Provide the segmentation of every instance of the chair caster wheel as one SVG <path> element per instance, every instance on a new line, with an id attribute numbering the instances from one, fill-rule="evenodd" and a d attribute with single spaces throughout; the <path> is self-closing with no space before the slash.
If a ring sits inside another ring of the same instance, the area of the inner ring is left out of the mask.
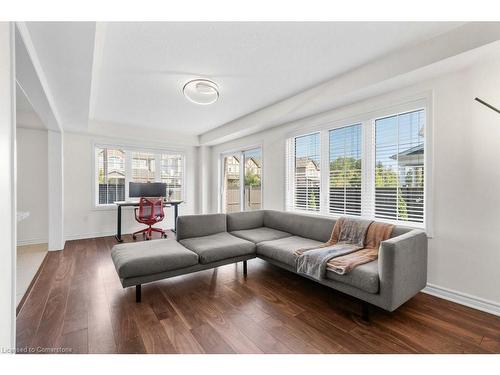
<path id="1" fill-rule="evenodd" d="M 150 239 L 150 237 L 146 236 L 146 240 L 149 241 Z"/>
<path id="2" fill-rule="evenodd" d="M 136 240 L 137 239 L 136 235 L 134 235 L 132 236 L 133 240 Z"/>
<path id="3" fill-rule="evenodd" d="M 163 234 L 163 238 L 167 239 L 168 238 L 167 234 Z"/>

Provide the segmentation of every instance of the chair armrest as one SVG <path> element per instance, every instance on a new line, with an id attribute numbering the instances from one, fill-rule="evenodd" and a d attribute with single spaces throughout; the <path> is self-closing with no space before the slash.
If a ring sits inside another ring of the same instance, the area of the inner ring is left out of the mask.
<path id="1" fill-rule="evenodd" d="M 205 215 L 188 215 L 178 216 L 176 226 L 177 231 L 176 234 L 177 242 L 183 239 L 206 236 L 227 231 L 226 216 L 225 214 L 209 214 Z"/>
<path id="2" fill-rule="evenodd" d="M 380 293 L 385 295 L 387 299 L 388 308 L 391 312 L 412 297 L 427 285 L 427 267 L 428 245 L 427 237 L 426 233 L 420 230 L 412 230 L 406 233 L 382 242 L 379 251 L 379 263 Z"/>

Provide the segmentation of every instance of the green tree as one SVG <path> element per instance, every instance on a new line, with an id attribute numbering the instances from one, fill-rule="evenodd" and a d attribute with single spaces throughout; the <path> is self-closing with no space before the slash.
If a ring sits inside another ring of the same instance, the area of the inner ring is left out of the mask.
<path id="1" fill-rule="evenodd" d="M 260 175 L 256 174 L 249 170 L 249 171 L 246 172 L 245 177 L 245 186 L 258 187 L 262 186 L 261 185 L 261 180 Z"/>
<path id="2" fill-rule="evenodd" d="M 377 188 L 388 187 L 398 187 L 398 180 L 396 172 L 389 167 L 384 167 L 380 161 L 376 166 L 375 175 L 375 185 Z"/>
<path id="3" fill-rule="evenodd" d="M 402 194 L 401 188 L 398 182 L 398 176 L 396 172 L 389 167 L 384 167 L 380 161 L 376 166 L 375 173 L 375 188 L 395 188 L 397 191 L 397 207 L 399 218 L 404 219 L 408 219 L 407 204 Z M 408 176 L 405 177 L 408 179 Z"/>
<path id="4" fill-rule="evenodd" d="M 361 160 L 350 157 L 340 157 L 330 162 L 330 186 L 333 187 L 356 186 L 360 186 L 361 182 Z"/>
<path id="5" fill-rule="evenodd" d="M 104 184 L 105 182 L 104 176 L 104 172 L 101 168 L 99 171 L 99 175 L 98 180 L 99 180 L 99 184 Z"/>
<path id="6" fill-rule="evenodd" d="M 318 209 L 318 205 L 316 193 L 313 191 L 311 193 L 310 191 L 308 195 L 309 201 L 308 203 L 309 207 L 316 209 L 317 207 Z"/>

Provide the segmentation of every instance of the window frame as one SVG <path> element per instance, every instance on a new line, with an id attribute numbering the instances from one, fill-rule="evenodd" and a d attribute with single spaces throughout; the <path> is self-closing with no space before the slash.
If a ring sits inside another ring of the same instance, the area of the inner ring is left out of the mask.
<path id="1" fill-rule="evenodd" d="M 285 183 L 289 185 L 285 187 L 286 194 L 291 194 L 286 199 L 285 205 L 286 210 L 290 211 L 316 215 L 321 214 L 325 198 L 323 193 L 324 189 L 324 175 L 325 161 L 322 156 L 323 150 L 326 150 L 324 142 L 324 135 L 322 130 L 315 130 L 299 134 L 287 140 L 286 150 L 293 153 L 292 157 L 285 155 L 286 170 Z M 315 134 L 319 134 L 319 154 L 320 158 L 319 162 L 320 168 L 319 172 L 320 176 L 320 196 L 319 198 L 320 206 L 318 211 L 297 209 L 294 201 L 296 194 L 295 184 L 296 160 L 296 139 L 302 137 L 309 136 Z M 295 183 L 291 184 L 287 181 L 292 181 Z M 292 209 L 288 209 L 288 207 L 292 207 Z"/>
<path id="2" fill-rule="evenodd" d="M 99 204 L 97 200 L 98 196 L 97 169 L 98 170 L 96 154 L 96 148 L 123 149 L 125 156 L 125 200 L 129 199 L 129 184 L 132 180 L 132 158 L 131 156 L 133 152 L 138 152 L 153 153 L 155 156 L 155 182 L 161 182 L 161 154 L 170 154 L 181 155 L 182 159 L 182 184 L 181 191 L 183 203 L 187 201 L 186 193 L 187 191 L 186 185 L 187 181 L 186 168 L 187 161 L 185 151 L 172 148 L 158 148 L 144 147 L 133 145 L 92 141 L 91 143 L 92 165 L 92 176 L 91 180 L 92 186 L 92 198 L 91 207 L 96 210 L 105 210 L 114 209 L 116 203 Z"/>
<path id="3" fill-rule="evenodd" d="M 326 205 L 325 210 L 329 215 L 342 216 L 350 216 L 359 218 L 363 216 L 363 208 L 365 199 L 363 199 L 363 187 L 365 184 L 366 178 L 365 173 L 365 161 L 364 157 L 365 145 L 365 130 L 363 122 L 355 122 L 335 127 L 326 131 L 327 154 L 326 161 L 327 170 L 324 172 L 328 174 L 325 193 L 326 197 Z M 330 210 L 330 160 L 331 156 L 330 151 L 330 133 L 335 130 L 351 127 L 360 125 L 361 133 L 361 145 L 360 149 L 361 153 L 361 198 L 360 215 L 338 214 L 332 213 Z"/>
<path id="4" fill-rule="evenodd" d="M 286 135 L 285 174 L 285 210 L 289 211 L 337 218 L 343 216 L 349 216 L 329 212 L 329 132 L 336 129 L 361 124 L 362 132 L 362 145 L 361 162 L 362 166 L 361 203 L 361 216 L 352 216 L 359 218 L 367 218 L 382 222 L 392 223 L 401 226 L 425 230 L 429 237 L 433 236 L 432 223 L 433 211 L 432 213 L 433 153 L 433 93 L 429 92 L 404 102 L 388 106 L 379 105 L 373 106 L 366 112 L 351 110 L 349 116 L 349 110 L 337 119 L 325 120 L 325 116 L 315 123 L 310 119 L 310 126 L 305 125 Z M 424 214 L 423 223 L 407 222 L 375 218 L 375 120 L 382 118 L 419 110 L 423 110 L 425 115 L 424 160 Z M 294 186 L 289 182 L 293 182 L 293 166 L 290 166 L 289 152 L 294 152 L 293 147 L 295 138 L 320 131 L 321 142 L 320 163 L 322 170 L 326 173 L 321 173 L 320 206 L 319 212 L 306 211 L 294 208 L 290 201 L 293 197 Z"/>

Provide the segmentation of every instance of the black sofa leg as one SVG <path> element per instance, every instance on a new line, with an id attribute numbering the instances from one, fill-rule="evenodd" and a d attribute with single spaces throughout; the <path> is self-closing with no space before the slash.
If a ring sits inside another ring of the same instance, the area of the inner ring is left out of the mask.
<path id="1" fill-rule="evenodd" d="M 247 275 L 247 260 L 244 260 L 243 263 L 243 273 L 246 278 Z"/>
<path id="2" fill-rule="evenodd" d="M 362 317 L 363 321 L 368 322 L 370 321 L 370 312 L 371 308 L 370 304 L 366 302 L 362 302 Z"/>
<path id="3" fill-rule="evenodd" d="M 140 303 L 141 301 L 141 285 L 136 285 L 136 303 Z"/>

